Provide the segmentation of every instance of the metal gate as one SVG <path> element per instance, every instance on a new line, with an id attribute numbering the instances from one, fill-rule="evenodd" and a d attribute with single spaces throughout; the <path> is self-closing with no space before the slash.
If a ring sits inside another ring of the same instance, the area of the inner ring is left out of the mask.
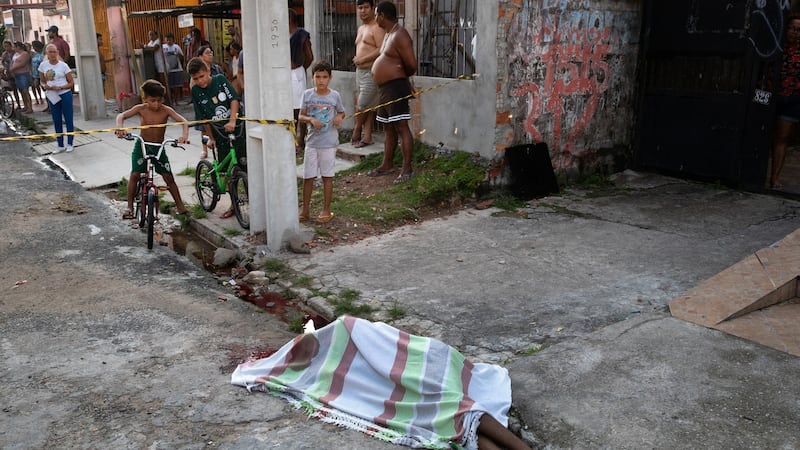
<path id="1" fill-rule="evenodd" d="M 766 178 L 774 113 L 774 94 L 777 84 L 782 39 L 790 0 L 646 0 L 641 83 L 642 88 L 637 159 L 639 166 L 693 178 L 718 181 L 750 190 L 762 190 Z"/>

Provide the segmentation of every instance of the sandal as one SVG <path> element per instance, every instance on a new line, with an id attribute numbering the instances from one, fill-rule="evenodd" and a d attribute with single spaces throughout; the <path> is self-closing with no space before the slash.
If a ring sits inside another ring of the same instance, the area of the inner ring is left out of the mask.
<path id="1" fill-rule="evenodd" d="M 369 177 L 376 177 L 383 176 L 391 174 L 395 172 L 395 169 L 393 168 L 385 170 L 378 168 L 376 168 L 369 171 L 365 174 Z"/>
<path id="2" fill-rule="evenodd" d="M 317 223 L 323 224 L 329 222 L 334 218 L 334 214 L 332 212 L 327 215 L 324 215 L 320 214 L 317 218 Z"/>
<path id="3" fill-rule="evenodd" d="M 122 219 L 125 220 L 131 220 L 135 218 L 133 212 L 129 209 L 127 209 L 123 211 Z"/>
<path id="4" fill-rule="evenodd" d="M 402 172 L 393 182 L 393 184 L 397 185 L 405 182 L 410 180 L 413 176 L 413 172 L 409 172 L 409 173 L 402 174 Z"/>
<path id="5" fill-rule="evenodd" d="M 367 142 L 361 141 L 357 143 L 352 144 L 354 148 L 362 148 L 373 144 L 373 142 Z"/>
<path id="6" fill-rule="evenodd" d="M 234 216 L 234 213 L 232 209 L 230 209 L 226 211 L 219 216 L 220 219 L 227 219 Z"/>
<path id="7" fill-rule="evenodd" d="M 305 222 L 309 220 L 309 216 L 301 213 L 298 217 L 299 222 Z"/>

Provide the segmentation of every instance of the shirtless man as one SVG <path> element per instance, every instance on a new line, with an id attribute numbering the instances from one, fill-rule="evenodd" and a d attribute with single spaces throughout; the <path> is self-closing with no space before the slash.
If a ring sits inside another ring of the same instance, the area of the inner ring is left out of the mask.
<path id="1" fill-rule="evenodd" d="M 372 77 L 371 70 L 373 62 L 380 54 L 380 48 L 386 32 L 375 22 L 374 0 L 357 0 L 357 12 L 363 23 L 358 30 L 356 41 L 356 52 L 353 62 L 356 66 L 356 77 L 359 93 L 356 107 L 358 112 L 375 107 L 378 103 L 377 87 Z M 359 148 L 373 144 L 372 127 L 376 112 L 372 110 L 365 113 L 356 114 L 354 128 L 351 143 L 354 147 Z"/>
<path id="2" fill-rule="evenodd" d="M 413 91 L 409 79 L 417 71 L 417 61 L 410 34 L 397 22 L 397 9 L 391 1 L 381 1 L 376 8 L 376 22 L 386 33 L 379 56 L 374 62 L 372 68 L 372 76 L 377 85 L 381 104 L 392 103 L 378 108 L 376 120 L 386 125 L 386 134 L 382 165 L 366 174 L 373 177 L 393 173 L 393 157 L 399 138 L 401 145 L 403 164 L 401 172 L 393 183 L 398 184 L 408 180 L 413 176 L 412 163 L 413 137 L 408 123 L 410 119 L 409 97 Z"/>

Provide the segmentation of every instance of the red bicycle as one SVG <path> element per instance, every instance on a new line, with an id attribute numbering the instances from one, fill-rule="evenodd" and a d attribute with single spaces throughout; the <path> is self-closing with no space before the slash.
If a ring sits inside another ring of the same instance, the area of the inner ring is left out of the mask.
<path id="1" fill-rule="evenodd" d="M 152 250 L 154 238 L 154 227 L 155 223 L 158 219 L 159 207 L 159 191 L 167 190 L 166 186 L 157 186 L 154 180 L 155 174 L 155 162 L 159 160 L 164 150 L 167 145 L 185 150 L 185 148 L 178 143 L 177 139 L 167 139 L 160 143 L 146 143 L 140 135 L 132 133 L 128 133 L 123 138 L 127 140 L 138 140 L 142 147 L 142 151 L 146 164 L 145 172 L 140 174 L 134 201 L 134 215 L 140 229 L 145 230 L 147 235 L 147 248 Z M 148 152 L 146 144 L 155 145 L 159 145 L 159 150 L 155 155 Z"/>

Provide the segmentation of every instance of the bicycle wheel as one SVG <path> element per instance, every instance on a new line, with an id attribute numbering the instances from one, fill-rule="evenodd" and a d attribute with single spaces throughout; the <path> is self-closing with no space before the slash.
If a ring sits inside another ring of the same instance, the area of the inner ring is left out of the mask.
<path id="1" fill-rule="evenodd" d="M 234 214 L 241 227 L 249 230 L 249 206 L 247 173 L 243 171 L 238 171 L 231 181 L 231 186 L 230 193 Z"/>
<path id="2" fill-rule="evenodd" d="M 144 229 L 146 221 L 146 205 L 145 203 L 146 199 L 143 194 L 144 188 L 144 181 L 140 179 L 137 185 L 134 203 L 135 205 L 135 216 L 137 224 L 140 229 Z"/>
<path id="3" fill-rule="evenodd" d="M 13 99 L 12 94 L 8 91 L 4 89 L 2 92 L 2 99 L 0 99 L 0 114 L 4 118 L 10 118 L 13 114 L 15 108 Z"/>
<path id="4" fill-rule="evenodd" d="M 147 249 L 153 249 L 154 233 L 155 216 L 156 200 L 156 193 L 154 189 L 150 189 L 147 194 Z"/>
<path id="5" fill-rule="evenodd" d="M 220 194 L 217 179 L 217 174 L 213 169 L 213 165 L 207 160 L 200 160 L 196 168 L 196 179 L 195 184 L 198 200 L 202 208 L 206 211 L 212 211 L 215 207 L 219 199 Z"/>

